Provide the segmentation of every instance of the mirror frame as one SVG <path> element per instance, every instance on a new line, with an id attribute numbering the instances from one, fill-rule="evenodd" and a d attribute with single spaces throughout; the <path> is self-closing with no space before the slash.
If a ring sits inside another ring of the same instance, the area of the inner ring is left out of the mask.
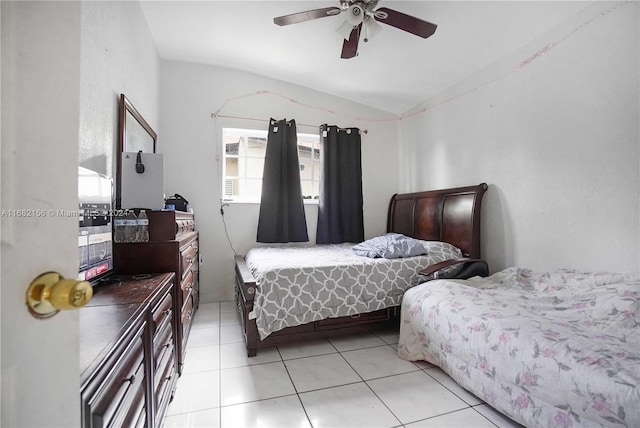
<path id="1" fill-rule="evenodd" d="M 120 94 L 118 132 L 118 143 L 116 173 L 116 193 L 115 208 L 120 209 L 121 201 L 122 159 L 122 153 L 127 151 L 127 120 L 132 118 L 148 133 L 151 138 L 152 143 L 152 147 L 146 147 L 142 152 L 155 153 L 156 151 L 157 134 L 146 121 L 124 94 Z"/>

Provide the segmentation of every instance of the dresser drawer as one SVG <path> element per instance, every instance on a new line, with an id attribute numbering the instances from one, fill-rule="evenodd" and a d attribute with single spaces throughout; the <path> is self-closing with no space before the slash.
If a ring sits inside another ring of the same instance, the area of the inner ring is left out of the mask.
<path id="1" fill-rule="evenodd" d="M 181 325 L 182 327 L 182 347 L 183 353 L 186 346 L 194 313 L 193 300 L 192 296 L 190 294 L 185 301 L 182 311 Z"/>
<path id="2" fill-rule="evenodd" d="M 173 299 L 171 294 L 167 294 L 156 307 L 152 310 L 152 334 L 155 336 L 159 330 L 163 328 L 166 323 L 171 324 L 173 313 Z"/>
<path id="3" fill-rule="evenodd" d="M 194 287 L 194 275 L 192 271 L 188 271 L 188 272 L 184 277 L 181 283 L 182 298 L 183 306 L 186 302 Z"/>
<path id="4" fill-rule="evenodd" d="M 175 365 L 171 362 L 166 365 L 166 369 L 160 377 L 160 372 L 158 373 L 159 377 L 156 383 L 156 390 L 155 392 L 156 402 L 158 406 L 158 413 L 156 416 L 156 426 L 161 426 L 170 401 L 171 401 L 174 391 L 174 386 L 176 382 L 177 373 L 176 372 Z"/>
<path id="5" fill-rule="evenodd" d="M 101 427 L 117 427 L 124 426 L 125 420 L 135 418 L 139 409 L 144 405 L 144 384 L 145 372 L 143 362 L 143 325 L 139 329 L 134 338 L 126 346 L 117 359 L 111 364 L 105 377 L 101 380 L 95 379 L 100 385 L 92 396 L 88 398 L 87 405 L 89 409 L 91 426 L 96 428 Z"/>
<path id="6" fill-rule="evenodd" d="M 193 265 L 197 260 L 197 256 L 198 250 L 197 241 L 192 241 L 192 243 L 182 249 L 180 253 L 181 261 L 181 270 L 183 279 L 188 272 L 192 270 Z"/>
<path id="7" fill-rule="evenodd" d="M 182 319 L 181 319 L 183 327 L 183 335 L 188 334 L 188 328 L 192 322 L 193 314 L 193 300 L 191 295 L 189 295 L 184 304 L 182 311 Z"/>
<path id="8" fill-rule="evenodd" d="M 145 392 L 144 388 L 140 388 L 140 389 L 134 400 L 134 404 L 129 410 L 121 426 L 124 427 L 134 427 L 138 428 L 145 427 L 147 419 L 146 417 L 145 400 Z"/>
<path id="9" fill-rule="evenodd" d="M 157 365 L 155 369 L 154 384 L 154 389 L 156 393 L 156 397 L 158 397 L 158 392 L 162 391 L 161 390 L 161 386 L 171 380 L 174 373 L 175 365 L 175 361 L 173 357 L 174 348 L 173 347 L 173 342 L 171 342 L 169 347 L 165 348 L 165 352 L 161 353 L 157 362 Z"/>
<path id="10" fill-rule="evenodd" d="M 189 218 L 191 219 L 176 219 L 177 233 L 183 233 L 195 230 L 195 222 L 193 218 Z"/>
<path id="11" fill-rule="evenodd" d="M 153 349 L 154 367 L 157 367 L 159 361 L 163 356 L 166 353 L 167 349 L 172 349 L 174 345 L 173 328 L 172 324 L 168 323 L 162 328 L 154 338 L 153 343 Z"/>
<path id="12" fill-rule="evenodd" d="M 191 269 L 195 276 L 196 274 L 196 277 L 199 271 L 199 258 L 197 254 L 196 256 L 192 263 Z"/>

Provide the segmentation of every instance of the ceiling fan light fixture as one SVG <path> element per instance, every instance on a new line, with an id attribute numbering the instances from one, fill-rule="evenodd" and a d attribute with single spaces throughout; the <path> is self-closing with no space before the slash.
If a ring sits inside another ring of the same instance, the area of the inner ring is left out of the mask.
<path id="1" fill-rule="evenodd" d="M 343 46 L 340 57 L 344 59 L 353 58 L 358 55 L 358 45 L 361 38 L 366 42 L 375 37 L 382 27 L 379 23 L 390 26 L 425 39 L 431 36 L 435 33 L 437 25 L 419 18 L 391 9 L 384 7 L 376 9 L 380 0 L 339 0 L 340 7 L 333 6 L 299 12 L 273 18 L 274 23 L 280 26 L 289 25 L 345 13 L 345 21 L 335 30 L 343 37 Z"/>
<path id="2" fill-rule="evenodd" d="M 382 26 L 378 23 L 371 17 L 367 17 L 364 22 L 364 37 L 363 39 L 366 43 L 382 30 Z"/>
<path id="3" fill-rule="evenodd" d="M 364 19 L 365 15 L 365 11 L 362 7 L 357 4 L 352 4 L 349 8 L 346 13 L 347 13 L 346 19 L 352 26 L 356 26 L 362 23 Z"/>
<path id="4" fill-rule="evenodd" d="M 348 40 L 352 31 L 354 26 L 349 23 L 348 21 L 344 21 L 336 30 L 345 40 Z"/>

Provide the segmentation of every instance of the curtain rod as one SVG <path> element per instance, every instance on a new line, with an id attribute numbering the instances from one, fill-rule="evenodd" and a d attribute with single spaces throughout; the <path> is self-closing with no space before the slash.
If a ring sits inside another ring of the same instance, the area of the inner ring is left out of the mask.
<path id="1" fill-rule="evenodd" d="M 212 113 L 211 116 L 212 119 L 217 118 L 228 118 L 246 120 L 265 122 L 270 122 L 270 120 L 254 118 L 225 115 L 219 115 L 215 113 Z M 298 125 L 303 126 L 319 128 L 321 126 L 319 125 L 308 125 L 310 124 L 297 123 Z M 368 129 L 363 129 L 365 130 L 360 130 L 361 133 L 368 134 Z M 344 130 L 344 128 L 337 128 L 340 130 Z"/>

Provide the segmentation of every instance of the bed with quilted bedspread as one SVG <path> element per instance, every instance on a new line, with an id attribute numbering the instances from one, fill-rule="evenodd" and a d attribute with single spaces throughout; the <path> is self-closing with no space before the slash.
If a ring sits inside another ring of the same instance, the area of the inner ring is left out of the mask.
<path id="1" fill-rule="evenodd" d="M 398 353 L 401 358 L 412 361 L 425 360 L 439 366 L 461 385 L 512 419 L 530 427 L 640 427 L 640 275 L 624 274 L 586 274 L 569 271 L 537 273 L 524 269 L 509 268 L 486 278 L 473 278 L 469 280 L 440 280 L 424 283 L 407 291 L 403 299 Z"/>
<path id="2" fill-rule="evenodd" d="M 482 198 L 488 187 L 486 183 L 472 186 L 399 194 L 391 196 L 387 214 L 387 234 L 374 237 L 364 242 L 315 246 L 293 245 L 257 247 L 248 251 L 246 256 L 235 256 L 236 285 L 235 295 L 248 357 L 256 356 L 258 348 L 361 332 L 397 324 L 402 295 L 405 290 L 422 282 L 430 277 L 446 273 L 449 277 L 466 278 L 476 275 L 488 275 L 487 263 L 481 259 L 480 231 Z M 431 242 L 424 253 L 421 248 L 424 242 Z"/>
<path id="3" fill-rule="evenodd" d="M 434 264 L 463 256 L 461 250 L 445 242 L 418 241 L 424 243 L 427 253 L 423 255 L 390 259 L 380 257 L 376 258 L 359 256 L 353 252 L 353 244 L 322 245 L 306 247 L 264 247 L 251 249 L 245 258 L 258 286 L 254 304 L 254 313 L 260 338 L 265 338 L 274 331 L 323 319 L 355 315 L 399 305 L 406 290 L 426 279 L 419 272 Z"/>

